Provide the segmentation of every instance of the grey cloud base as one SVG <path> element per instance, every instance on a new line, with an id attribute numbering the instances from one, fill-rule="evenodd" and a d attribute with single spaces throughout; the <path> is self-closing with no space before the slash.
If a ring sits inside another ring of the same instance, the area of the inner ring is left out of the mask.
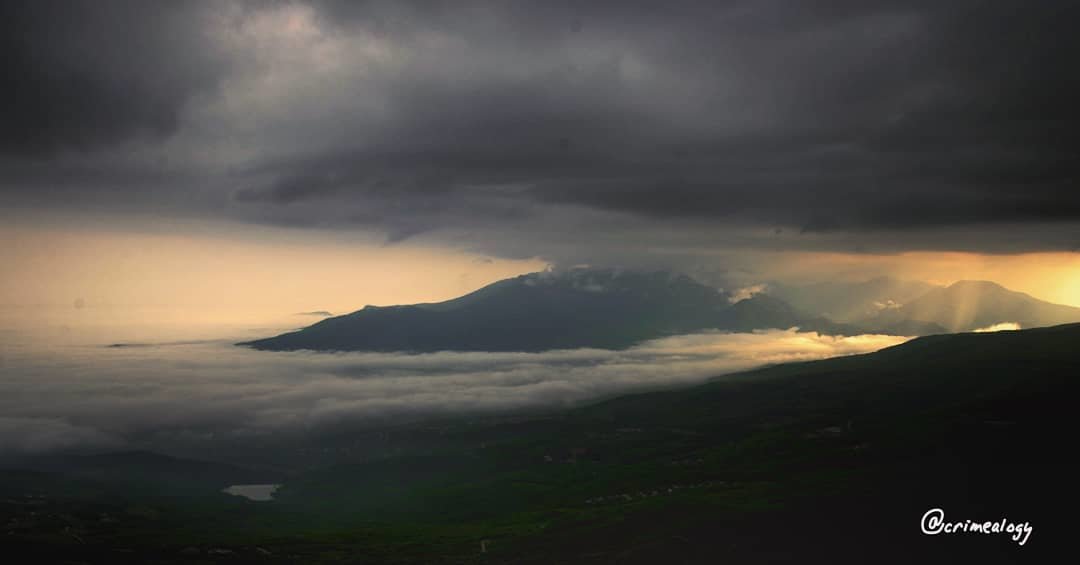
<path id="1" fill-rule="evenodd" d="M 1078 16 L 1071 2 L 876 2 L 678 2 L 673 4 L 524 2 L 255 4 L 215 2 L 166 3 L 159 11 L 139 2 L 48 2 L 5 5 L 6 70 L 19 80 L 4 96 L 0 198 L 45 212 L 67 207 L 74 193 L 122 215 L 153 213 L 335 229 L 377 229 L 395 241 L 421 234 L 505 253 L 573 259 L 553 234 L 566 230 L 599 243 L 625 232 L 682 232 L 691 245 L 738 239 L 750 247 L 858 250 L 957 249 L 994 252 L 1078 248 L 1077 111 L 1076 35 L 1067 26 Z M 621 252 L 597 246 L 596 262 Z M 625 245 L 640 250 L 648 241 L 644 236 Z"/>

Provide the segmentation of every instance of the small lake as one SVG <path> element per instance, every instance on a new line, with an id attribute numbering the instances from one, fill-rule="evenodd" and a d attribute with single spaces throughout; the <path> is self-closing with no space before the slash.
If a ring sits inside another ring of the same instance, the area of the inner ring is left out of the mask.
<path id="1" fill-rule="evenodd" d="M 280 488 L 281 484 L 249 484 L 247 485 L 233 485 L 223 489 L 224 493 L 237 496 L 241 496 L 254 501 L 271 501 L 275 492 Z"/>

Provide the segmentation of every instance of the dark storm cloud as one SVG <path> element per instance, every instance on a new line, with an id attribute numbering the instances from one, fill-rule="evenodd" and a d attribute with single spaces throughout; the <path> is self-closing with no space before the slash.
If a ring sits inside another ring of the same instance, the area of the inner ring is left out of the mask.
<path id="1" fill-rule="evenodd" d="M 140 133 L 175 134 L 165 150 L 174 177 L 214 169 L 217 191 L 199 190 L 175 207 L 287 225 L 374 226 L 399 239 L 434 230 L 532 230 L 515 236 L 524 245 L 570 229 L 600 240 L 605 218 L 624 216 L 623 232 L 637 221 L 645 232 L 684 230 L 692 244 L 708 244 L 701 225 L 823 237 L 771 237 L 760 245 L 786 247 L 889 245 L 891 249 L 964 247 L 977 250 L 1070 249 L 1079 244 L 1067 229 L 1032 229 L 1001 243 L 1000 227 L 1070 225 L 1080 222 L 1077 110 L 1076 34 L 1068 28 L 1080 10 L 1071 2 L 952 1 L 942 2 L 748 0 L 719 2 L 266 3 L 224 11 L 225 4 L 168 4 L 168 10 L 109 3 L 108 15 L 69 14 L 50 3 L 14 36 L 10 67 L 41 95 L 5 94 L 4 107 L 16 126 L 5 132 L 4 151 L 36 154 L 62 148 L 104 145 Z M 102 176 L 146 174 L 148 158 L 120 158 L 115 170 L 102 165 Z M 233 14 L 226 33 L 208 34 L 206 6 Z M 182 107 L 220 81 L 222 93 L 206 98 L 185 123 Z M 958 228 L 964 234 L 944 239 L 940 230 Z M 73 106 L 68 99 L 75 89 L 87 92 Z M 99 35 L 122 38 L 89 47 Z"/>
<path id="2" fill-rule="evenodd" d="M 193 94 L 211 86 L 225 68 L 209 51 L 203 32 L 210 26 L 204 6 L 191 2 L 154 3 L 138 1 L 47 0 L 28 2 L 4 2 L 0 8 L 0 43 L 6 85 L 0 92 L 0 153 L 38 156 L 65 149 L 88 150 L 136 135 L 165 136 L 178 128 L 179 112 Z"/>

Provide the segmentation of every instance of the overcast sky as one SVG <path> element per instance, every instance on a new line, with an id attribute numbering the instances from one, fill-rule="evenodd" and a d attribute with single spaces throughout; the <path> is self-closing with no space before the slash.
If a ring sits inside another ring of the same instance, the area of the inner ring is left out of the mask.
<path id="1" fill-rule="evenodd" d="M 751 263 L 756 254 L 779 252 L 889 253 L 907 251 L 1074 252 L 1080 249 L 1080 160 L 1077 3 L 1064 1 L 716 0 L 705 2 L 171 2 L 69 0 L 1 3 L 0 46 L 6 86 L 0 92 L 0 207 L 5 221 L 28 225 L 176 226 L 178 231 L 277 229 L 335 234 L 362 233 L 392 245 L 420 242 L 503 259 L 539 258 L 552 263 L 665 263 L 696 266 L 717 253 Z"/>

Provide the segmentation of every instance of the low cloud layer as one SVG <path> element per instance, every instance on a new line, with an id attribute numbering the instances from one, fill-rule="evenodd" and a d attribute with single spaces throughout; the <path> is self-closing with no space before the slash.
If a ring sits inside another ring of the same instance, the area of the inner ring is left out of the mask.
<path id="1" fill-rule="evenodd" d="M 209 445 L 231 441 L 377 425 L 424 418 L 536 408 L 565 407 L 601 397 L 649 389 L 695 384 L 725 373 L 767 364 L 867 352 L 904 341 L 892 336 L 833 337 L 790 331 L 772 331 L 750 334 L 698 334 L 655 340 L 625 351 L 573 350 L 536 353 L 331 354 L 258 352 L 220 342 L 133 347 L 73 347 L 62 357 L 51 351 L 23 351 L 6 357 L 0 379 L 0 456 L 56 451 L 155 446 L 179 442 Z"/>
<path id="2" fill-rule="evenodd" d="M 122 447 L 125 443 L 118 438 L 90 427 L 72 425 L 66 419 L 49 417 L 0 417 L 0 456 L 38 455 L 56 452 L 92 452 Z"/>
<path id="3" fill-rule="evenodd" d="M 974 332 L 981 333 L 1003 331 L 1013 331 L 1022 329 L 1020 324 L 1015 322 L 1003 322 L 984 327 L 975 329 Z"/>

